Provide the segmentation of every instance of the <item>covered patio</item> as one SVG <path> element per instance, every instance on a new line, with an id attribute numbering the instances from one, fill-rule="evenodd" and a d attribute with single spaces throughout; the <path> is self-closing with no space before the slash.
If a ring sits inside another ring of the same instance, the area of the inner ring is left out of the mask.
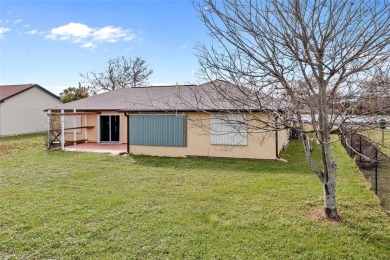
<path id="1" fill-rule="evenodd" d="M 121 155 L 126 153 L 127 151 L 127 145 L 125 144 L 109 144 L 89 143 L 81 143 L 74 145 L 66 146 L 64 150 L 67 151 L 89 152 L 102 153 L 109 153 L 115 155 Z"/>

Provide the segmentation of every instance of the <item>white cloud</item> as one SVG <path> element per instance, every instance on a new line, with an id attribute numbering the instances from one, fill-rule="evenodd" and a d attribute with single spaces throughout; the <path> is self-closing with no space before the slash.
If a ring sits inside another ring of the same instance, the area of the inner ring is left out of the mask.
<path id="1" fill-rule="evenodd" d="M 85 43 L 80 47 L 85 48 L 91 50 L 95 49 L 97 46 L 91 42 L 87 42 Z"/>
<path id="2" fill-rule="evenodd" d="M 173 50 L 178 51 L 188 48 L 187 47 L 187 46 L 188 45 L 184 44 L 179 47 Z"/>
<path id="3" fill-rule="evenodd" d="M 122 39 L 125 41 L 130 41 L 134 39 L 135 38 L 135 34 L 130 34 Z"/>
<path id="4" fill-rule="evenodd" d="M 24 20 L 22 19 L 18 19 L 13 21 L 14 24 L 20 23 Z"/>
<path id="5" fill-rule="evenodd" d="M 96 48 L 98 43 L 106 42 L 113 43 L 120 41 L 129 41 L 134 39 L 135 35 L 129 32 L 129 30 L 125 30 L 120 27 L 107 26 L 100 28 L 92 28 L 87 25 L 79 23 L 70 23 L 66 25 L 51 29 L 50 33 L 44 37 L 53 40 L 57 40 L 70 41 L 76 43 L 81 43 L 81 47 L 89 49 L 93 49 Z"/>
<path id="6" fill-rule="evenodd" d="M 100 41 L 115 42 L 121 39 L 125 39 L 125 38 L 129 37 L 126 32 L 123 31 L 122 28 L 118 27 L 107 26 L 96 30 L 93 35 L 93 39 L 96 41 Z"/>
<path id="7" fill-rule="evenodd" d="M 35 29 L 31 30 L 25 33 L 28 34 L 34 35 L 40 33 L 36 30 Z"/>
<path id="8" fill-rule="evenodd" d="M 54 28 L 49 32 L 51 33 L 45 37 L 51 39 L 55 40 L 59 39 L 60 40 L 66 40 L 71 39 L 73 40 L 85 38 L 90 36 L 93 30 L 93 29 L 86 25 L 78 23 L 69 23 L 69 24 L 55 28 Z"/>
<path id="9" fill-rule="evenodd" d="M 5 33 L 11 30 L 11 29 L 4 27 L 0 27 L 0 37 L 3 37 Z"/>

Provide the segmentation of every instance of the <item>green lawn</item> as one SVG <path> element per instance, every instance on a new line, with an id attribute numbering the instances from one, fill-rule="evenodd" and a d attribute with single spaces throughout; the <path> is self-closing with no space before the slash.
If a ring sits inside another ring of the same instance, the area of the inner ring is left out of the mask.
<path id="1" fill-rule="evenodd" d="M 377 143 L 378 143 L 378 148 L 383 152 L 389 156 L 390 156 L 390 130 L 388 127 L 385 131 L 384 129 L 384 142 L 382 146 L 382 130 L 380 129 L 374 129 L 369 131 L 365 131 L 363 134 L 373 141 Z"/>
<path id="2" fill-rule="evenodd" d="M 377 199 L 362 176 L 339 144 L 334 146 L 338 163 L 338 204 L 343 219 L 340 223 L 324 221 L 319 213 L 322 207 L 322 190 L 319 182 L 307 166 L 299 142 L 292 142 L 287 152 L 282 155 L 289 163 L 271 161 L 216 159 L 159 158 L 143 156 L 125 157 L 98 154 L 54 151 L 48 153 L 44 147 L 44 137 L 40 135 L 0 139 L 0 259 L 52 258 L 91 259 L 120 259 L 124 258 L 145 259 L 182 259 L 246 259 L 283 258 L 300 259 L 390 259 L 390 219 L 382 210 Z"/>

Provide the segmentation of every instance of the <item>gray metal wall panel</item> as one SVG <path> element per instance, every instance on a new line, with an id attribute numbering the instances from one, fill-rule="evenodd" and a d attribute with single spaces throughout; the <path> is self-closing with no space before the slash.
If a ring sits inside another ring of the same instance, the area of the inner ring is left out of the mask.
<path id="1" fill-rule="evenodd" d="M 129 115 L 130 144 L 133 145 L 156 146 L 169 146 L 182 147 L 186 146 L 186 120 L 184 116 L 168 115 Z"/>

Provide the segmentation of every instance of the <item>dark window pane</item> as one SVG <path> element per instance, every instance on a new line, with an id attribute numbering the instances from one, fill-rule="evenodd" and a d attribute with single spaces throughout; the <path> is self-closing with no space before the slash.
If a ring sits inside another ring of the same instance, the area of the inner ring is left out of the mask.
<path id="1" fill-rule="evenodd" d="M 109 122 L 110 118 L 109 116 L 100 116 L 100 141 L 105 142 L 109 142 L 110 140 L 110 126 Z"/>

